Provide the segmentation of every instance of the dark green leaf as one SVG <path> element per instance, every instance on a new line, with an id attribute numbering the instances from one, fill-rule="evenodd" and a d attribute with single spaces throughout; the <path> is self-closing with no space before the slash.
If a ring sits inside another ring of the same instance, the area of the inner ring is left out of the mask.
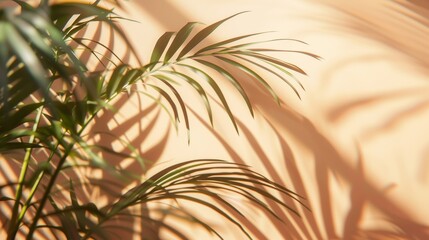
<path id="1" fill-rule="evenodd" d="M 179 118 L 178 111 L 176 105 L 172 99 L 167 92 L 166 92 L 162 89 L 154 85 L 150 84 L 146 85 L 151 87 L 162 95 L 167 101 L 170 105 L 173 111 L 175 120 L 175 126 L 177 130 L 177 123 L 179 122 Z"/>
<path id="2" fill-rule="evenodd" d="M 278 73 L 267 67 L 255 62 L 248 59 L 240 56 L 234 55 L 236 57 L 240 59 L 248 62 L 260 68 L 265 70 L 265 71 L 269 72 L 274 75 L 280 79 L 282 79 L 285 83 L 289 85 L 289 86 L 295 93 L 300 100 L 302 98 L 296 89 L 288 80 Z M 299 86 L 303 87 L 302 85 Z M 278 65 L 273 65 L 276 66 Z"/>
<path id="3" fill-rule="evenodd" d="M 0 110 L 1 108 L 0 115 L 0 120 L 2 120 L 9 110 L 8 100 L 9 96 L 9 91 L 7 71 L 7 63 L 9 59 L 8 42 L 7 44 L 6 33 L 6 29 L 8 28 L 4 27 L 9 23 L 3 22 L 5 21 L 0 21 Z"/>
<path id="4" fill-rule="evenodd" d="M 41 92 L 42 92 L 46 99 L 50 99 L 48 91 L 48 87 L 47 74 L 44 68 L 32 49 L 28 45 L 24 38 L 10 25 L 4 25 L 5 33 L 8 37 L 7 38 L 9 45 L 13 51 L 19 58 L 24 64 L 26 69 L 30 74 L 38 85 Z"/>
<path id="5" fill-rule="evenodd" d="M 199 32 L 191 39 L 178 55 L 178 59 L 180 59 L 185 55 L 188 53 L 197 45 L 203 40 L 207 37 L 224 22 L 240 14 L 244 13 L 245 12 L 241 12 L 221 20 L 215 23 L 210 25 Z"/>
<path id="6" fill-rule="evenodd" d="M 192 88 L 196 90 L 202 99 L 207 111 L 211 125 L 213 126 L 213 116 L 212 111 L 209 100 L 206 93 L 203 88 L 196 80 L 189 76 L 179 72 L 175 71 L 166 71 L 166 72 L 178 77 L 179 77 L 186 81 Z"/>
<path id="7" fill-rule="evenodd" d="M 211 45 L 205 47 L 197 51 L 195 54 L 196 55 L 212 50 L 216 49 L 230 43 L 238 41 L 242 39 L 267 33 L 269 32 L 259 32 L 261 33 L 257 33 L 240 36 L 228 39 Z"/>
<path id="8" fill-rule="evenodd" d="M 34 148 L 38 148 L 43 147 L 38 144 L 34 144 L 22 142 L 9 142 L 5 143 L 2 143 L 0 146 L 0 152 L 4 152 L 9 151 L 16 149 L 23 149 Z"/>
<path id="9" fill-rule="evenodd" d="M 66 214 L 62 213 L 60 209 L 53 198 L 52 197 L 48 197 L 48 199 L 55 211 L 61 212 L 61 214 L 58 214 L 61 222 L 62 228 L 63 229 L 61 229 L 68 239 L 80 239 L 79 234 L 79 232 L 76 225 L 75 226 L 74 220 L 71 216 L 70 214 Z"/>
<path id="10" fill-rule="evenodd" d="M 168 82 L 169 80 L 169 78 L 165 76 L 161 75 L 155 75 L 156 76 L 153 76 L 157 78 L 166 85 L 168 86 L 168 87 L 173 93 L 178 101 L 182 111 L 183 117 L 184 115 L 185 125 L 187 130 L 188 144 L 190 143 L 190 127 L 189 120 L 186 107 L 184 102 L 178 91 Z"/>
<path id="11" fill-rule="evenodd" d="M 234 76 L 224 69 L 219 66 L 209 62 L 199 59 L 195 59 L 196 61 L 209 67 L 217 71 L 218 72 L 231 82 L 233 85 L 239 92 L 245 101 L 248 108 L 252 116 L 254 116 L 253 108 L 247 95 L 240 83 L 238 82 Z"/>
<path id="12" fill-rule="evenodd" d="M 155 45 L 154 50 L 153 48 L 152 54 L 150 59 L 150 63 L 157 63 L 161 57 L 167 46 L 170 40 L 174 33 L 175 32 L 166 32 L 160 37 Z M 149 69 L 154 69 L 152 68 L 156 65 L 152 65 Z"/>
<path id="13" fill-rule="evenodd" d="M 80 229 L 85 229 L 86 223 L 87 221 L 85 216 L 85 212 L 78 209 L 81 207 L 78 202 L 76 193 L 74 187 L 73 181 L 70 178 L 69 182 L 70 194 L 71 206 L 73 210 L 72 210 L 77 220 L 77 223 Z"/>
<path id="14" fill-rule="evenodd" d="M 128 65 L 121 65 L 116 68 L 115 69 L 112 74 L 106 88 L 106 95 L 109 100 L 115 93 L 122 89 L 118 89 L 120 83 L 123 77 L 123 76 L 128 69 Z"/>
<path id="15" fill-rule="evenodd" d="M 141 77 L 143 73 L 143 71 L 139 69 L 131 69 L 123 76 L 118 86 L 118 89 L 122 89 L 126 86 L 128 86 L 135 83 L 137 80 L 137 79 Z"/>
<path id="16" fill-rule="evenodd" d="M 26 120 L 25 118 L 32 113 L 33 113 L 40 107 L 45 103 L 39 102 L 41 103 L 28 104 L 18 108 L 18 110 L 12 113 L 7 114 L 9 115 L 4 115 L 0 120 L 0 132 L 5 132 L 13 129 L 24 123 Z"/>
<path id="17" fill-rule="evenodd" d="M 218 56 L 216 57 L 227 63 L 231 64 L 231 65 L 240 69 L 248 74 L 260 82 L 270 93 L 276 101 L 278 103 L 280 103 L 280 101 L 277 95 L 268 83 L 257 73 L 248 67 L 238 62 L 224 57 Z"/>
<path id="18" fill-rule="evenodd" d="M 184 64 L 177 64 L 181 66 L 186 67 L 199 74 L 208 82 L 219 98 L 227 113 L 231 121 L 232 122 L 237 133 L 239 132 L 237 124 L 230 108 L 221 90 L 215 80 L 209 75 L 205 72 L 193 66 Z"/>
<path id="19" fill-rule="evenodd" d="M 189 35 L 192 31 L 192 30 L 197 23 L 195 22 L 191 22 L 189 23 L 188 23 L 178 31 L 174 39 L 166 53 L 164 59 L 164 63 L 168 62 L 170 59 L 177 51 L 182 45 L 185 41 Z"/>

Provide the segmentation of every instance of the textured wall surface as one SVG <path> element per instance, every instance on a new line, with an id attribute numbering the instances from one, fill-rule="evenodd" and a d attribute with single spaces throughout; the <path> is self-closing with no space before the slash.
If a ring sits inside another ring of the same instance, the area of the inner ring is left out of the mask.
<path id="1" fill-rule="evenodd" d="M 306 70 L 309 76 L 297 76 L 307 90 L 300 92 L 302 101 L 285 85 L 276 81 L 272 83 L 284 102 L 280 108 L 252 84 L 245 84 L 257 109 L 256 117 L 252 119 L 238 98 L 235 108 L 240 124 L 241 135 L 237 136 L 224 113 L 220 112 L 215 116 L 215 128 L 211 130 L 205 116 L 195 115 L 190 146 L 187 147 L 184 132 L 168 135 L 167 146 L 162 152 L 161 159 L 178 161 L 191 158 L 212 157 L 247 163 L 277 181 L 305 196 L 312 212 L 302 211 L 303 218 L 295 218 L 285 212 L 280 215 L 287 218 L 286 226 L 260 212 L 250 212 L 253 217 L 245 224 L 258 239 L 350 239 L 395 237 L 425 239 L 429 233 L 427 228 L 429 208 L 425 203 L 429 196 L 428 185 L 428 160 L 429 80 L 427 76 L 429 27 L 427 17 L 428 7 L 423 1 L 323 1 L 279 0 L 213 1 L 188 0 L 184 1 L 134 1 L 131 16 L 144 19 L 142 24 L 128 27 L 134 29 L 143 24 L 135 40 L 136 46 L 144 41 L 144 53 L 162 32 L 176 30 L 189 21 L 209 23 L 241 11 L 251 11 L 227 22 L 215 35 L 213 41 L 241 34 L 274 30 L 267 37 L 274 38 L 292 38 L 304 41 L 307 45 L 290 42 L 268 43 L 269 47 L 307 51 L 320 55 L 323 59 L 319 61 L 293 53 L 275 55 L 290 61 Z M 232 236 L 227 239 L 240 239 L 235 229 L 219 227 L 222 231 Z M 203 106 L 191 103 L 189 107 L 199 114 Z M 231 92 L 229 97 L 234 98 L 235 93 Z"/>
<path id="2" fill-rule="evenodd" d="M 158 37 L 167 31 L 176 31 L 190 20 L 208 24 L 242 11 L 251 11 L 228 21 L 207 41 L 213 42 L 244 34 L 274 30 L 259 39 L 289 38 L 301 40 L 308 44 L 289 41 L 272 42 L 263 44 L 268 47 L 310 52 L 323 57 L 319 60 L 295 53 L 275 53 L 276 57 L 290 61 L 304 69 L 308 75 L 295 75 L 306 90 L 296 85 L 301 99 L 284 83 L 276 79 L 269 82 L 283 101 L 280 107 L 256 84 L 251 83 L 243 75 L 241 80 L 255 107 L 255 118 L 251 117 L 238 93 L 225 82 L 226 96 L 230 101 L 239 126 L 240 134 L 236 134 L 233 126 L 219 104 L 214 104 L 214 129 L 210 125 L 202 104 L 194 93 L 185 94 L 191 116 L 191 143 L 187 144 L 186 128 L 182 124 L 176 133 L 164 110 L 153 107 L 153 102 L 135 93 L 130 102 L 125 94 L 116 104 L 120 114 L 114 117 L 107 115 L 100 116 L 92 131 L 108 131 L 125 137 L 139 149 L 144 157 L 155 161 L 148 165 L 148 172 L 135 172 L 148 175 L 153 170 L 175 162 L 200 158 L 218 158 L 247 164 L 268 177 L 304 196 L 311 212 L 298 206 L 301 218 L 274 206 L 274 210 L 286 223 L 282 223 L 264 212 L 254 209 L 237 198 L 230 198 L 249 216 L 248 220 L 241 220 L 255 239 L 429 239 L 429 173 L 429 79 L 428 75 L 429 59 L 429 5 L 423 0 L 407 1 L 391 0 L 199 0 L 135 0 L 124 2 L 119 14 L 139 22 L 125 21 L 122 24 L 145 63 Z M 206 210 L 184 205 L 198 216 L 210 222 L 228 239 L 244 239 L 243 234 L 222 219 L 210 214 Z M 202 230 L 191 225 L 184 225 L 192 239 L 217 239 Z M 14 171 L 2 165 L 3 176 L 13 178 Z M 113 145 L 118 143 L 105 138 L 96 140 L 101 144 Z M 135 169 L 135 165 L 125 161 L 120 163 L 123 168 Z"/>

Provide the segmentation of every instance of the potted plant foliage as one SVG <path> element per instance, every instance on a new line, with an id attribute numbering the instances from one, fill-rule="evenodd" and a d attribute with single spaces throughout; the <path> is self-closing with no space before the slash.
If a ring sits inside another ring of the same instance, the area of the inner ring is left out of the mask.
<path id="1" fill-rule="evenodd" d="M 201 82 L 205 81 L 222 105 L 234 126 L 238 129 L 232 112 L 218 82 L 227 80 L 238 90 L 253 115 L 253 110 L 247 95 L 237 78 L 224 65 L 245 73 L 258 82 L 278 101 L 276 94 L 259 72 L 268 72 L 287 83 L 291 72 L 304 73 L 299 67 L 266 54 L 273 49 L 253 48 L 253 43 L 244 41 L 260 33 L 233 37 L 216 43 L 204 44 L 204 40 L 224 22 L 232 16 L 198 30 L 195 23 L 188 23 L 177 32 L 167 32 L 159 38 L 147 63 L 133 66 L 123 62 L 101 65 L 101 69 L 91 70 L 91 63 L 83 61 L 82 51 L 97 56 L 87 41 L 104 46 L 114 56 L 114 51 L 96 39 L 84 39 L 86 28 L 92 24 L 104 24 L 113 29 L 114 37 L 120 38 L 133 51 L 126 36 L 118 26 L 117 20 L 122 19 L 111 10 L 100 6 L 98 0 L 93 3 L 63 2 L 57 3 L 45 0 L 35 4 L 17 0 L 3 5 L 0 11 L 0 155 L 1 167 L 13 166 L 20 171 L 17 179 L 4 179 L 0 187 L 0 203 L 3 209 L 10 209 L 2 212 L 2 225 L 8 239 L 25 238 L 91 239 L 118 238 L 112 233 L 112 221 L 119 230 L 140 231 L 114 220 L 125 218 L 136 218 L 149 228 L 155 224 L 179 239 L 189 238 L 179 228 L 152 216 L 148 212 L 162 210 L 150 208 L 150 203 L 168 200 L 186 201 L 209 208 L 229 221 L 250 238 L 249 234 L 239 221 L 232 217 L 231 212 L 241 214 L 238 208 L 224 198 L 220 192 L 239 196 L 271 214 L 276 215 L 266 202 L 267 200 L 284 207 L 297 214 L 296 210 L 284 203 L 277 197 L 279 193 L 301 203 L 299 195 L 257 173 L 246 166 L 216 159 L 196 159 L 182 162 L 166 167 L 145 179 L 133 176 L 114 165 L 97 153 L 104 151 L 126 157 L 134 157 L 136 161 L 146 161 L 137 156 L 118 152 L 92 145 L 88 128 L 100 112 L 111 111 L 114 115 L 111 104 L 116 98 L 137 84 L 158 94 L 152 98 L 163 103 L 172 113 L 175 122 L 183 119 L 188 132 L 190 127 L 186 105 L 176 87 L 178 83 L 188 85 L 194 89 L 201 98 L 210 119 L 212 119 L 211 100 Z M 79 190 L 84 185 L 103 188 L 103 183 L 87 182 L 69 173 L 82 168 L 101 169 L 116 179 L 140 181 L 137 185 L 123 193 L 112 191 L 108 202 L 100 203 L 96 200 L 83 197 Z M 175 214 L 194 222 L 221 238 L 213 227 L 177 206 L 168 205 L 168 214 Z M 137 214 L 131 209 L 137 206 L 147 209 Z M 210 72 L 218 73 L 215 78 Z M 189 70 L 197 75 L 189 75 Z"/>

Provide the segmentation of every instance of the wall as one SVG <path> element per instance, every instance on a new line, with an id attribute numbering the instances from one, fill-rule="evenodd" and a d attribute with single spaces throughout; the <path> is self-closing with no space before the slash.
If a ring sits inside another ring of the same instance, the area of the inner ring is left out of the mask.
<path id="1" fill-rule="evenodd" d="M 278 82 L 272 83 L 284 102 L 280 108 L 254 85 L 245 84 L 258 113 L 254 119 L 239 107 L 244 103 L 238 101 L 236 108 L 241 132 L 237 137 L 224 112 L 216 114 L 214 129 L 209 128 L 206 116 L 195 116 L 190 147 L 186 146 L 183 131 L 169 137 L 160 159 L 179 161 L 190 158 L 213 157 L 248 163 L 277 181 L 305 196 L 312 212 L 302 211 L 303 219 L 296 219 L 284 212 L 279 214 L 290 218 L 285 226 L 261 213 L 254 212 L 255 216 L 246 225 L 258 239 L 337 239 L 391 237 L 424 239 L 428 234 L 426 216 L 429 210 L 425 201 L 429 196 L 427 175 L 428 147 L 426 120 L 428 116 L 427 48 L 428 25 L 425 16 L 428 7 L 422 2 L 412 1 L 282 1 L 196 1 L 181 1 L 141 1 L 133 3 L 132 15 L 142 19 L 143 27 L 135 40 L 136 46 L 145 41 L 143 53 L 147 53 L 156 37 L 165 31 L 177 30 L 189 20 L 210 23 L 244 10 L 251 11 L 230 21 L 214 35 L 213 41 L 241 34 L 273 30 L 268 36 L 272 38 L 292 38 L 304 41 L 309 45 L 286 42 L 265 44 L 274 47 L 306 51 L 320 55 L 323 59 L 319 61 L 297 54 L 277 55 L 302 67 L 309 76 L 297 76 L 307 90 L 300 90 L 302 100 L 298 99 L 288 87 Z M 227 239 L 239 239 L 234 230 L 226 229 Z M 199 113 L 203 109 L 195 103 L 189 107 Z"/>
<path id="2" fill-rule="evenodd" d="M 425 200 L 429 198 L 428 157 L 429 85 L 427 71 L 429 46 L 426 40 L 429 36 L 427 13 L 429 6 L 423 1 L 401 1 L 375 0 L 353 1 L 329 0 L 245 0 L 226 1 L 192 0 L 172 1 L 135 0 L 123 3 L 121 14 L 140 22 L 124 22 L 123 25 L 144 62 L 157 39 L 164 31 L 176 31 L 188 21 L 198 21 L 208 24 L 241 11 L 251 11 L 227 22 L 208 42 L 213 42 L 242 34 L 274 30 L 260 39 L 289 38 L 303 40 L 306 44 L 289 41 L 267 43 L 263 46 L 311 52 L 322 57 L 320 61 L 303 55 L 291 53 L 275 55 L 303 68 L 308 75 L 297 75 L 305 90 L 296 85 L 301 99 L 284 83 L 274 80 L 270 81 L 283 102 L 280 107 L 257 85 L 249 82 L 246 76 L 242 76 L 242 81 L 255 107 L 255 118 L 251 117 L 237 93 L 228 84 L 224 85 L 238 121 L 240 135 L 236 134 L 232 124 L 219 105 L 214 104 L 215 116 L 213 129 L 204 113 L 204 107 L 188 89 L 183 89 L 191 114 L 191 143 L 187 144 L 185 127 L 181 124 L 177 133 L 171 125 L 167 114 L 158 108 L 148 99 L 137 94 L 125 95 L 114 105 L 121 111 L 119 117 L 106 114 L 99 117 L 92 131 L 107 131 L 122 135 L 136 146 L 140 146 L 140 152 L 145 158 L 155 160 L 142 169 L 130 162 L 118 160 L 123 168 L 135 170 L 139 174 L 150 175 L 156 169 L 178 161 L 201 158 L 220 158 L 250 165 L 259 172 L 295 191 L 306 198 L 305 203 L 311 208 L 311 212 L 299 206 L 301 219 L 273 205 L 274 212 L 285 220 L 285 224 L 235 198 L 231 198 L 250 216 L 248 220 L 239 218 L 256 239 L 428 239 L 429 208 Z M 205 209 L 184 205 L 212 223 L 228 239 L 245 239 L 237 229 L 220 218 L 207 214 Z M 183 225 L 194 239 L 215 239 L 191 225 Z M 97 137 L 98 144 L 116 145 L 117 150 L 122 148 L 112 139 Z M 13 170 L 3 169 L 7 176 Z"/>

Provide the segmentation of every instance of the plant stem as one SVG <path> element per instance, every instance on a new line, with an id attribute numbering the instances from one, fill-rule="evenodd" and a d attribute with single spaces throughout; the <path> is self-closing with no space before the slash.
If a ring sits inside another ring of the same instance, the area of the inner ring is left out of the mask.
<path id="1" fill-rule="evenodd" d="M 14 239 L 16 235 L 19 228 L 20 223 L 23 217 L 23 216 L 18 218 L 18 215 L 24 215 L 21 213 L 19 214 L 19 205 L 23 190 L 24 186 L 25 177 L 27 172 L 30 160 L 31 160 L 32 148 L 27 148 L 24 158 L 21 170 L 18 181 L 17 192 L 16 190 L 15 202 L 13 207 L 11 221 L 8 230 L 8 239 Z M 30 137 L 28 143 L 34 143 L 35 137 L 35 133 L 38 127 L 42 114 L 43 110 L 43 106 L 37 109 L 37 113 L 34 124 L 32 129 L 33 133 Z"/>
<path id="2" fill-rule="evenodd" d="M 35 182 L 32 187 L 29 195 L 27 200 L 23 206 L 22 208 L 19 216 L 17 222 L 21 222 L 24 217 L 26 212 L 31 204 L 31 201 L 34 196 L 43 177 L 45 172 L 43 170 L 38 176 Z M 48 163 L 49 163 L 53 156 L 55 151 L 58 147 L 59 146 L 57 143 L 57 145 L 48 158 Z"/>
<path id="3" fill-rule="evenodd" d="M 44 206 L 50 195 L 52 189 L 58 176 L 61 171 L 62 167 L 67 159 L 75 144 L 80 141 L 75 140 L 71 143 L 65 147 L 64 154 L 60 159 L 57 167 L 51 177 L 38 207 L 35 215 L 33 219 L 33 222 L 29 229 L 26 239 L 30 240 L 33 239 L 33 234 L 37 227 L 38 220 L 40 219 Z M 94 112 L 87 120 L 85 124 L 83 124 L 81 129 L 76 133 L 75 139 L 82 135 L 83 132 L 89 124 L 95 117 L 99 111 L 103 109 L 101 107 L 94 111 Z M 32 192 L 34 196 L 34 194 L 40 181 L 44 174 L 43 175 L 43 171 L 39 176 L 36 182 L 37 184 L 33 185 Z M 60 143 L 57 143 L 57 149 Z M 106 103 L 110 102 L 106 99 Z"/>
<path id="4" fill-rule="evenodd" d="M 30 240 L 33 239 L 33 235 L 35 230 L 36 230 L 38 221 L 40 219 L 44 206 L 50 195 L 52 189 L 55 184 L 56 179 L 61 171 L 61 169 L 71 151 L 72 150 L 75 143 L 74 142 L 67 145 L 64 151 L 64 154 L 59 161 L 58 165 L 50 179 L 42 198 L 38 207 L 35 215 L 33 219 L 33 223 L 30 227 L 26 239 Z"/>

